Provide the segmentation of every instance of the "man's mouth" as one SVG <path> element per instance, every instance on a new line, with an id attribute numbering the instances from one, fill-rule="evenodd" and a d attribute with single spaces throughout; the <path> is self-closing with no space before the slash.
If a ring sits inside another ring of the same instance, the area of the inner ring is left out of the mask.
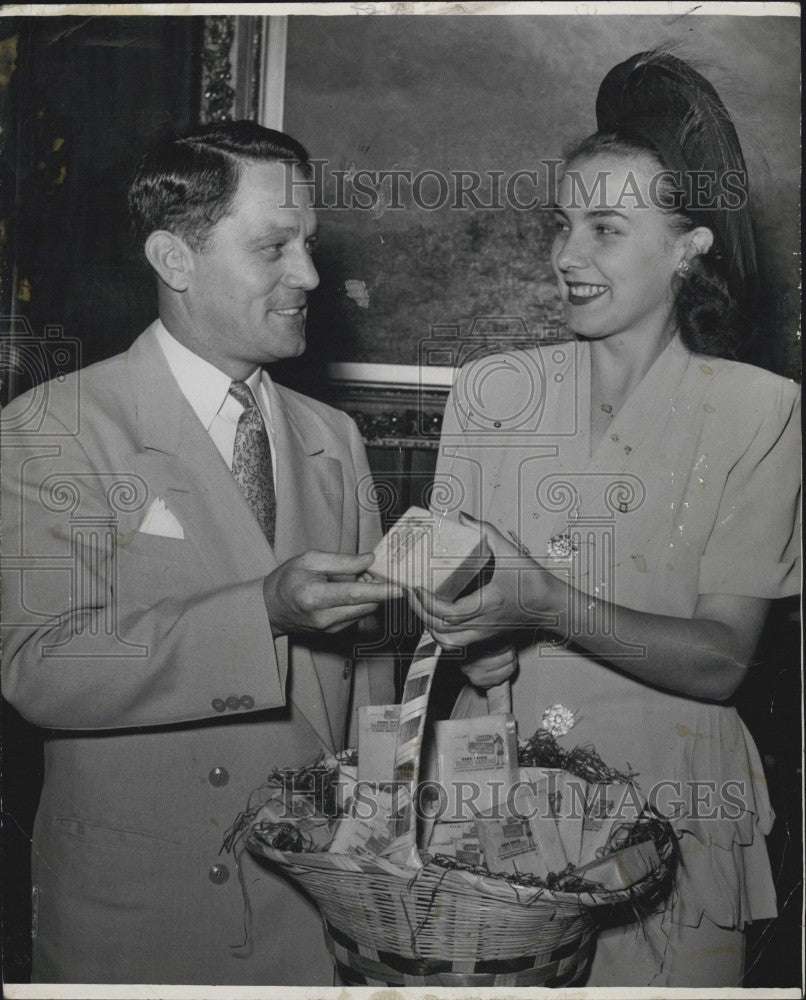
<path id="1" fill-rule="evenodd" d="M 608 290 L 608 286 L 596 284 L 578 283 L 574 283 L 566 282 L 568 293 L 568 300 L 570 304 L 575 305 L 586 304 L 596 299 L 602 295 Z"/>
<path id="2" fill-rule="evenodd" d="M 304 312 L 305 306 L 300 306 L 292 307 L 281 309 L 270 310 L 277 315 L 291 317 L 300 315 Z"/>

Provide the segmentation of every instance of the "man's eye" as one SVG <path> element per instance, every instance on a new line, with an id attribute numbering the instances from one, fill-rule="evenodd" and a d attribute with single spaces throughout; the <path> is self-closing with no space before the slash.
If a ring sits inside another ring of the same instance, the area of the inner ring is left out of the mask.
<path id="1" fill-rule="evenodd" d="M 309 254 L 312 254 L 317 249 L 318 245 L 318 237 L 310 237 L 306 242 L 306 249 Z"/>
<path id="2" fill-rule="evenodd" d="M 275 255 L 279 253 L 282 249 L 284 245 L 283 243 L 277 243 L 275 244 L 267 245 L 262 248 L 263 252 L 270 255 Z"/>
<path id="3" fill-rule="evenodd" d="M 596 232 L 601 235 L 619 235 L 619 230 L 607 225 L 601 224 L 596 226 Z"/>
<path id="4" fill-rule="evenodd" d="M 568 224 L 563 218 L 555 217 L 552 224 L 554 229 L 558 232 L 568 231 L 569 227 Z"/>

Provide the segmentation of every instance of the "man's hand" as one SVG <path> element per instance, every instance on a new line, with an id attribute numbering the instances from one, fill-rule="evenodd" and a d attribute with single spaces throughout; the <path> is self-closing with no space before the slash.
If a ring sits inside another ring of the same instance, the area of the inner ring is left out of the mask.
<path id="1" fill-rule="evenodd" d="M 400 588 L 386 583 L 367 582 L 357 579 L 372 564 L 374 557 L 372 553 L 353 556 L 310 550 L 283 563 L 265 578 L 263 589 L 265 603 L 274 636 L 297 632 L 338 632 L 352 622 L 371 613 L 381 602 L 403 596 Z"/>

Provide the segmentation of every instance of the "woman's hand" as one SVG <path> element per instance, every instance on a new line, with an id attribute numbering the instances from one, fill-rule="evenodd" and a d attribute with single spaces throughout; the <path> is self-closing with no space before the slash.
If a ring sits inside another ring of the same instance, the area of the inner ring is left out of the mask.
<path id="1" fill-rule="evenodd" d="M 551 618 L 550 601 L 555 600 L 559 606 L 565 595 L 556 591 L 564 585 L 535 561 L 522 546 L 518 547 L 491 524 L 476 520 L 463 512 L 459 518 L 464 525 L 480 526 L 495 558 L 495 568 L 491 580 L 478 591 L 455 602 L 444 601 L 420 587 L 409 593 L 411 606 L 437 642 L 444 647 L 466 647 L 493 638 L 510 629 L 527 626 L 534 628 L 544 624 Z"/>
<path id="2" fill-rule="evenodd" d="M 509 642 L 502 645 L 497 640 L 494 644 L 484 643 L 468 649 L 468 661 L 461 668 L 470 683 L 476 688 L 487 689 L 498 685 L 509 679 L 517 669 L 518 665 L 517 655 L 513 647 Z"/>
<path id="3" fill-rule="evenodd" d="M 700 595 L 692 617 L 684 618 L 640 611 L 604 601 L 573 588 L 532 559 L 522 546 L 516 546 L 490 524 L 462 515 L 462 523 L 480 526 L 496 559 L 491 581 L 475 593 L 452 603 L 438 598 L 420 588 L 408 593 L 411 605 L 438 644 L 444 648 L 470 647 L 517 628 L 546 628 L 638 680 L 691 697 L 723 701 L 733 696 L 747 671 L 766 616 L 769 601 L 763 598 L 713 594 Z M 487 678 L 483 668 L 475 678 L 466 670 L 473 685 L 500 683 L 494 675 L 498 668 L 491 665 Z M 475 662 L 471 650 L 469 667 Z M 573 608 L 584 610 L 572 615 Z"/>

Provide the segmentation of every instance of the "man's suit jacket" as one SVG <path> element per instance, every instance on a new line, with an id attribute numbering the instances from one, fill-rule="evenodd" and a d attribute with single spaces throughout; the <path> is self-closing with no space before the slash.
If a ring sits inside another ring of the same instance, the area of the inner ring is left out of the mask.
<path id="1" fill-rule="evenodd" d="M 47 981 L 330 985 L 332 974 L 315 908 L 284 881 L 243 855 L 240 872 L 231 855 L 218 855 L 226 830 L 273 767 L 300 766 L 343 745 L 352 687 L 354 632 L 314 637 L 308 642 L 273 641 L 262 594 L 263 578 L 281 562 L 310 548 L 351 553 L 370 550 L 380 535 L 378 514 L 365 500 L 369 474 L 359 433 L 347 415 L 278 386 L 275 400 L 277 511 L 275 550 L 271 549 L 224 461 L 174 381 L 151 328 L 125 353 L 15 399 L 4 415 L 4 694 L 26 719 L 46 729 L 45 782 L 36 822 L 33 850 L 34 978 Z M 182 528 L 185 537 L 163 537 L 137 530 L 153 501 L 161 500 Z M 362 700 L 391 700 L 391 671 L 379 661 L 363 674 Z M 242 882 L 252 911 L 249 944 L 242 949 L 246 912 Z"/>

